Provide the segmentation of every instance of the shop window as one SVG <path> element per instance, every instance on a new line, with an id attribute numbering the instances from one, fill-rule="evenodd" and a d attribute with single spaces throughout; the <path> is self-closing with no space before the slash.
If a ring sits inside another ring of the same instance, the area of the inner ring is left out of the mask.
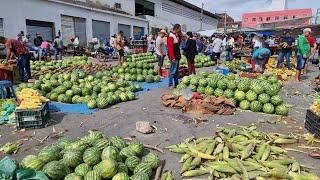
<path id="1" fill-rule="evenodd" d="M 263 17 L 259 17 L 259 21 L 263 21 Z"/>
<path id="2" fill-rule="evenodd" d="M 288 18 L 287 14 L 285 17 L 284 15 L 284 20 L 287 20 Z"/>
<path id="3" fill-rule="evenodd" d="M 252 18 L 252 22 L 256 22 L 256 18 Z"/>
<path id="4" fill-rule="evenodd" d="M 266 21 L 270 21 L 271 19 L 272 18 L 268 17 L 267 16 Z"/>
<path id="5" fill-rule="evenodd" d="M 248 18 L 246 18 L 245 17 L 244 22 L 248 22 Z"/>
<path id="6" fill-rule="evenodd" d="M 279 16 L 275 16 L 275 19 L 276 21 L 279 20 Z"/>
<path id="7" fill-rule="evenodd" d="M 295 15 L 294 14 L 292 18 L 295 19 L 298 17 Z"/>

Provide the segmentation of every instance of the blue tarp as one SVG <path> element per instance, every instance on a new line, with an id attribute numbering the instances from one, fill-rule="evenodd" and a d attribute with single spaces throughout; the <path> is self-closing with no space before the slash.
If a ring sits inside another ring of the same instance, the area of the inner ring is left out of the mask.
<path id="1" fill-rule="evenodd" d="M 270 36 L 276 36 L 276 34 L 272 32 L 268 31 L 261 31 L 263 32 L 259 32 L 259 34 Z"/>
<path id="2" fill-rule="evenodd" d="M 86 104 L 66 104 L 55 102 L 50 102 L 49 104 L 49 108 L 51 112 L 59 112 L 77 114 L 91 114 L 98 110 L 98 108 L 94 109 L 89 109 Z M 159 88 L 163 86 L 167 86 L 169 81 L 168 80 L 167 78 L 163 78 L 162 77 L 161 82 L 154 83 L 138 82 L 134 82 L 134 84 L 139 84 L 142 86 L 142 90 L 138 92 L 134 93 L 137 95 L 135 96 L 138 96 L 148 91 L 153 90 Z"/>

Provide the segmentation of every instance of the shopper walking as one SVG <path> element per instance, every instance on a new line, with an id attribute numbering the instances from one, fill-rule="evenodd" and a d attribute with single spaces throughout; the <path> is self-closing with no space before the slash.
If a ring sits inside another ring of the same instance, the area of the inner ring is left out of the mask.
<path id="1" fill-rule="evenodd" d="M 63 47 L 63 43 L 62 39 L 58 36 L 57 35 L 54 41 L 54 46 L 56 50 L 55 56 L 55 60 L 62 60 Z"/>
<path id="2" fill-rule="evenodd" d="M 263 73 L 265 68 L 266 64 L 268 64 L 269 58 L 271 55 L 271 51 L 269 49 L 265 48 L 258 48 L 258 49 L 254 51 L 251 62 L 253 72 L 262 73 Z"/>
<path id="3" fill-rule="evenodd" d="M 119 53 L 119 59 L 118 57 L 119 62 L 118 66 L 122 66 L 122 65 L 124 62 L 124 48 L 123 35 L 123 31 L 120 31 L 118 35 L 116 40 L 118 53 Z"/>
<path id="4" fill-rule="evenodd" d="M 226 49 L 226 61 L 232 61 L 233 59 L 233 50 L 235 41 L 233 37 L 231 35 L 227 42 Z"/>
<path id="5" fill-rule="evenodd" d="M 164 61 L 164 58 L 167 52 L 166 46 L 163 40 L 164 36 L 168 35 L 167 34 L 166 30 L 161 30 L 158 34 L 157 38 L 156 39 L 156 52 L 158 60 L 158 75 L 161 77 L 163 77 L 162 70 L 163 65 Z"/>
<path id="6" fill-rule="evenodd" d="M 222 46 L 223 42 L 222 41 L 217 34 L 214 36 L 213 45 L 212 43 L 213 47 L 211 59 L 214 61 L 216 61 L 216 64 L 219 65 L 220 58 Z"/>
<path id="7" fill-rule="evenodd" d="M 6 56 L 6 63 L 9 59 L 13 59 L 14 57 L 15 56 L 18 60 L 18 64 L 19 72 L 20 82 L 24 82 L 25 72 L 26 70 L 27 80 L 32 78 L 31 77 L 30 62 L 31 57 L 29 53 L 24 44 L 15 39 L 11 39 L 0 36 L 0 43 L 5 45 L 7 53 Z"/>
<path id="8" fill-rule="evenodd" d="M 192 32 L 187 32 L 187 39 L 186 46 L 184 50 L 185 55 L 187 59 L 188 65 L 188 71 L 189 75 L 194 74 L 196 74 L 194 63 L 194 60 L 197 53 L 197 42 L 193 39 L 193 35 Z"/>
<path id="9" fill-rule="evenodd" d="M 168 52 L 169 60 L 171 61 L 170 70 L 169 81 L 169 85 L 170 89 L 172 89 L 176 86 L 177 86 L 179 82 L 178 82 L 179 62 L 181 58 L 180 45 L 180 44 L 182 40 L 181 25 L 177 24 L 175 24 L 172 32 L 170 32 L 167 42 L 168 48 Z M 173 83 L 174 80 L 174 85 Z"/>
<path id="10" fill-rule="evenodd" d="M 19 33 L 16 38 L 16 40 L 22 43 L 23 43 L 23 35 L 20 33 Z"/>
<path id="11" fill-rule="evenodd" d="M 198 49 L 197 52 L 199 53 L 203 53 L 204 47 L 203 37 L 200 37 L 200 39 L 197 38 L 197 45 Z"/>
<path id="12" fill-rule="evenodd" d="M 36 33 L 36 38 L 34 38 L 34 44 L 36 48 L 37 52 L 38 50 L 38 56 L 40 61 L 41 53 L 41 48 L 40 47 L 43 41 L 43 39 L 40 33 Z"/>
<path id="13" fill-rule="evenodd" d="M 281 64 L 282 63 L 284 58 L 286 58 L 286 68 L 289 69 L 290 69 L 290 57 L 292 53 L 292 49 L 295 45 L 295 40 L 292 36 L 291 38 L 290 32 L 286 31 L 284 33 L 284 38 L 283 36 L 280 40 L 280 45 L 281 49 L 279 53 L 277 67 L 275 68 L 279 69 Z"/>
<path id="14" fill-rule="evenodd" d="M 33 42 L 30 38 L 31 37 L 30 34 L 26 34 L 26 36 L 23 40 L 23 42 L 26 47 L 29 51 L 34 51 L 35 50 L 35 46 Z"/>
<path id="15" fill-rule="evenodd" d="M 310 48 L 310 55 L 307 59 L 307 62 L 305 64 L 304 71 L 303 69 L 302 75 L 307 73 L 308 65 L 311 60 L 312 62 L 312 60 L 314 57 L 317 50 L 317 43 L 316 41 L 311 35 L 312 32 L 310 28 L 305 28 L 309 31 L 309 35 L 307 36 L 306 37 L 310 46 L 311 50 Z"/>
<path id="16" fill-rule="evenodd" d="M 306 37 L 308 37 L 310 34 L 310 28 L 307 28 L 303 30 L 303 34 L 299 36 L 297 46 L 298 46 L 297 59 L 297 66 L 296 79 L 295 77 L 296 82 L 297 82 L 301 81 L 300 76 L 301 78 L 301 73 L 304 68 L 305 65 L 307 61 L 308 56 L 310 53 L 310 46 L 308 41 Z"/>
<path id="17" fill-rule="evenodd" d="M 254 52 L 258 49 L 264 47 L 263 42 L 264 42 L 263 37 L 263 36 L 264 35 L 260 34 L 258 36 L 253 38 L 252 43 L 252 47 L 253 45 Z"/>

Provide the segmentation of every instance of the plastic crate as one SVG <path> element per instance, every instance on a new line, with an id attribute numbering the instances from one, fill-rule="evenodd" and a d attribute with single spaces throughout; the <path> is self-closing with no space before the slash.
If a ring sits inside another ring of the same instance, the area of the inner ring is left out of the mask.
<path id="1" fill-rule="evenodd" d="M 310 110 L 307 110 L 307 112 L 305 124 L 305 128 L 315 135 L 318 138 L 320 138 L 320 117 L 315 114 Z"/>
<path id="2" fill-rule="evenodd" d="M 4 69 L 0 69 L 0 80 L 7 80 L 12 82 L 12 71 Z"/>
<path id="3" fill-rule="evenodd" d="M 49 106 L 48 103 L 43 103 L 45 104 L 42 104 L 41 108 L 32 110 L 18 110 L 15 112 L 16 118 L 16 124 L 17 130 L 26 129 L 36 129 L 43 128 L 47 125 L 48 121 L 50 118 Z"/>
<path id="4" fill-rule="evenodd" d="M 162 69 L 162 76 L 166 78 L 169 78 L 170 73 L 170 69 Z M 185 75 L 185 68 L 182 68 L 181 70 L 180 68 L 178 74 L 179 78 L 183 78 Z"/>

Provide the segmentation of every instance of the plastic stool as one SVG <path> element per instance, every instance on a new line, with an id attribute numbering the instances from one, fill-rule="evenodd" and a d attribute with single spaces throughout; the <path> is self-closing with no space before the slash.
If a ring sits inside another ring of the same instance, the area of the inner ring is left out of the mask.
<path id="1" fill-rule="evenodd" d="M 12 82 L 6 80 L 2 80 L 1 82 L 0 80 L 0 89 L 1 97 L 2 99 L 6 99 L 7 97 L 7 89 L 5 88 L 9 88 L 11 93 L 11 97 L 17 98 L 16 97 L 16 96 L 13 86 Z"/>

